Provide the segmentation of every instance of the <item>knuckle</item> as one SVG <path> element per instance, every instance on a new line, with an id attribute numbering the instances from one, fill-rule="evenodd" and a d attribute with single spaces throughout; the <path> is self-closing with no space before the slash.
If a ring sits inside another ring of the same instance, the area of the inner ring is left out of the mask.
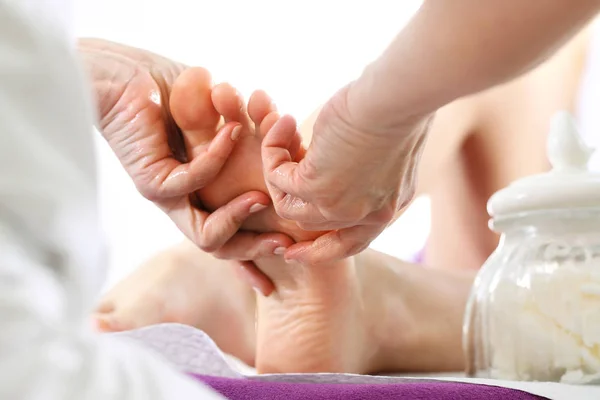
<path id="1" fill-rule="evenodd" d="M 207 240 L 207 239 L 203 237 L 196 241 L 196 245 L 203 251 L 209 253 L 213 253 L 218 250 L 219 246 L 218 246 L 212 241 Z"/>
<path id="2" fill-rule="evenodd" d="M 334 184 L 328 184 L 326 185 L 315 189 L 314 203 L 320 208 L 330 213 L 339 213 L 341 209 L 344 213 L 344 205 L 347 204 L 347 200 L 349 197 L 346 191 L 341 189 L 331 190 L 337 186 Z"/>
<path id="3" fill-rule="evenodd" d="M 228 223 L 229 227 L 235 228 L 239 228 L 247 218 L 245 209 L 239 212 L 241 213 L 232 214 L 229 218 Z"/>
<path id="4" fill-rule="evenodd" d="M 357 242 L 353 243 L 348 247 L 347 247 L 345 256 L 352 256 L 357 254 L 365 250 L 369 246 L 370 242 L 369 241 L 367 242 Z"/>
<path id="5" fill-rule="evenodd" d="M 357 208 L 353 206 L 346 208 L 342 206 L 338 203 L 337 207 L 322 207 L 321 212 L 326 220 L 332 222 L 344 223 L 362 219 L 361 213 L 357 212 Z M 361 218 L 356 218 L 357 215 L 361 215 Z"/>
<path id="6" fill-rule="evenodd" d="M 273 205 L 278 216 L 284 219 L 292 220 L 294 219 L 294 215 L 290 210 L 289 202 L 285 199 L 281 201 L 276 201 Z"/>
<path id="7" fill-rule="evenodd" d="M 416 194 L 416 190 L 415 188 L 411 188 L 409 192 L 403 202 L 401 202 L 401 206 L 404 207 L 408 205 L 414 198 Z"/>
<path id="8" fill-rule="evenodd" d="M 323 175 L 319 173 L 319 169 L 315 164 L 313 158 L 309 156 L 309 157 L 304 158 L 300 164 L 300 168 L 298 169 L 298 173 L 297 177 L 300 183 L 309 186 L 312 182 L 317 181 Z"/>
<path id="9" fill-rule="evenodd" d="M 238 231 L 247 217 L 248 215 L 242 214 L 243 210 L 239 210 L 238 212 L 224 216 L 217 221 L 212 222 L 218 222 L 217 236 L 221 238 L 229 237 L 233 236 L 234 232 Z"/>
<path id="10" fill-rule="evenodd" d="M 225 252 L 220 251 L 216 251 L 211 254 L 214 258 L 221 260 L 225 260 L 229 259 L 229 258 Z"/>
<path id="11" fill-rule="evenodd" d="M 297 226 L 301 229 L 307 231 L 320 230 L 319 225 L 313 223 L 297 222 Z"/>
<path id="12" fill-rule="evenodd" d="M 374 219 L 376 223 L 381 224 L 386 224 L 390 222 L 394 218 L 395 214 L 395 207 L 391 206 L 392 207 L 386 207 L 382 209 L 375 213 Z"/>
<path id="13" fill-rule="evenodd" d="M 357 245 L 355 249 L 356 253 L 354 254 L 357 254 L 362 252 L 366 250 L 370 246 L 372 241 L 371 240 L 367 240 L 367 241 Z"/>
<path id="14" fill-rule="evenodd" d="M 156 188 L 146 184 L 138 184 L 140 185 L 136 185 L 136 187 L 138 191 L 145 199 L 149 201 L 154 202 L 161 200 L 160 191 L 156 189 Z"/>
<path id="15" fill-rule="evenodd" d="M 396 209 L 399 211 L 400 210 L 407 206 L 414 198 L 416 194 L 416 190 L 413 184 L 407 190 L 405 190 L 398 196 L 397 205 Z"/>

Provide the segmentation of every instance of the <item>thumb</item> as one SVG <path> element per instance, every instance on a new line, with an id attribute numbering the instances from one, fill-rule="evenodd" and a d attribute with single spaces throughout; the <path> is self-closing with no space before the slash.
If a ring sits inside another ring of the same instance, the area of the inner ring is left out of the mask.
<path id="1" fill-rule="evenodd" d="M 309 202 L 312 197 L 308 191 L 308 185 L 302 175 L 302 165 L 305 153 L 301 143 L 295 120 L 290 116 L 284 116 L 275 123 L 265 136 L 262 143 L 261 151 L 263 166 L 263 173 L 267 187 L 277 213 L 282 218 L 304 222 L 310 222 L 314 223 L 323 221 L 323 216 L 316 207 Z M 299 163 L 293 159 L 300 159 Z"/>
<path id="2" fill-rule="evenodd" d="M 287 183 L 296 180 L 298 163 L 293 162 L 293 157 L 298 155 L 298 138 L 296 126 L 296 122 L 292 116 L 283 116 L 275 123 L 267 133 L 262 141 L 261 150 L 264 177 L 271 196 L 275 202 L 280 201 L 285 197 L 287 191 L 285 187 L 294 186 Z"/>

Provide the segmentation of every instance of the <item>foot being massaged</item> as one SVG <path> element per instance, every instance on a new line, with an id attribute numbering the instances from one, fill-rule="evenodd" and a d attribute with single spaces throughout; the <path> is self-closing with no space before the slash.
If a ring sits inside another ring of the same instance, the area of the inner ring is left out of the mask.
<path id="1" fill-rule="evenodd" d="M 212 84 L 208 70 L 186 66 L 147 51 L 99 39 L 74 40 L 68 1 L 0 1 L 0 331 L 0 399 L 113 399 L 117 400 L 216 399 L 220 394 L 188 376 L 145 346 L 103 332 L 125 331 L 164 322 L 179 322 L 206 331 L 222 349 L 264 372 L 346 372 L 364 374 L 409 371 L 455 371 L 464 368 L 460 331 L 467 298 L 477 270 L 497 244 L 498 236 L 487 228 L 486 202 L 490 195 L 519 177 L 549 169 L 544 150 L 549 118 L 559 109 L 574 109 L 587 47 L 586 32 L 578 36 L 600 9 L 598 0 L 556 1 L 541 6 L 535 2 L 426 1 L 385 52 L 333 96 L 299 130 L 292 116 L 280 116 L 268 94 L 258 91 L 245 103 L 230 84 Z M 97 179 L 91 131 L 95 124 L 142 195 L 166 214 L 188 241 L 157 256 L 108 293 L 92 313 L 103 279 L 106 256 L 97 203 Z M 371 250 L 368 245 L 396 219 L 417 193 L 431 196 L 432 228 L 420 265 Z M 420 393 L 437 398 L 540 398 L 506 388 L 424 382 Z M 408 384 L 349 388 L 317 385 L 315 398 L 365 398 L 364 393 L 403 397 Z M 291 387 L 261 382 L 262 393 L 293 400 Z M 246 399 L 255 387 L 243 386 L 231 399 Z M 250 380 L 226 383 L 234 389 Z"/>
<path id="2" fill-rule="evenodd" d="M 227 350 L 256 366 L 259 372 L 344 372 L 365 373 L 390 370 L 409 370 L 460 369 L 462 358 L 460 347 L 451 345 L 460 341 L 461 318 L 472 275 L 449 272 L 428 276 L 418 269 L 406 268 L 401 261 L 370 250 L 339 261 L 315 265 L 287 262 L 277 248 L 272 256 L 252 259 L 258 270 L 218 260 L 187 242 L 181 254 L 187 254 L 181 268 L 169 271 L 160 266 L 133 276 L 105 300 L 98 310 L 97 320 L 101 329 L 106 331 L 128 329 L 153 322 L 180 322 L 198 326 L 195 322 L 203 318 L 201 309 L 205 307 L 209 315 L 223 315 L 221 327 L 215 318 L 216 326 L 201 326 Z M 271 99 L 263 92 L 255 92 L 248 101 L 247 114 L 235 89 L 225 84 L 211 87 L 209 73 L 202 69 L 188 69 L 179 76 L 172 87 L 170 105 L 174 120 L 181 129 L 188 151 L 213 139 L 219 119 L 241 123 L 240 141 L 215 180 L 196 193 L 201 203 L 211 210 L 221 207 L 240 194 L 251 190 L 266 191 L 261 164 L 261 143 L 267 130 L 288 130 L 297 142 L 292 157 L 304 152 L 295 134 L 296 124 L 292 119 L 279 116 Z M 303 231 L 294 222 L 281 219 L 272 207 L 265 207 L 246 220 L 241 228 L 252 231 L 285 233 L 294 241 L 312 239 L 322 233 Z M 253 291 L 239 283 L 235 273 L 250 274 L 250 279 L 262 294 L 255 297 Z M 432 299 L 415 310 L 408 306 L 421 295 Z M 413 323 L 421 313 L 431 318 L 431 326 Z M 214 299 L 206 291 L 212 286 L 216 289 Z M 444 348 L 456 348 L 452 353 Z"/>
<path id="3" fill-rule="evenodd" d="M 461 329 L 465 303 L 477 269 L 497 245 L 497 236 L 487 228 L 486 202 L 490 195 L 517 178 L 547 170 L 544 146 L 548 123 L 555 109 L 574 110 L 589 37 L 587 30 L 567 44 L 557 55 L 522 79 L 447 106 L 439 112 L 429 134 L 438 146 L 425 148 L 417 193 L 431 195 L 435 214 L 424 262 L 429 268 L 368 249 L 340 261 L 317 264 L 286 263 L 282 249 L 275 248 L 271 256 L 253 258 L 254 263 L 229 261 L 215 258 L 188 241 L 156 256 L 110 291 L 101 302 L 94 317 L 100 331 L 110 332 L 127 330 L 164 322 L 178 322 L 197 327 L 209 334 L 224 351 L 257 368 L 257 372 L 349 372 L 353 373 L 461 371 L 464 367 L 461 339 Z M 314 116 L 301 124 L 299 139 L 294 120 L 279 116 L 272 100 L 263 91 L 254 92 L 246 106 L 236 90 L 226 83 L 212 86 L 208 70 L 188 69 L 175 80 L 170 96 L 170 111 L 183 136 L 188 155 L 194 156 L 193 149 L 213 139 L 220 121 L 241 123 L 240 141 L 213 182 L 196 193 L 201 204 L 214 211 L 243 192 L 267 190 L 262 172 L 261 147 L 266 132 L 271 131 L 272 137 L 293 138 L 292 159 L 300 159 L 311 139 Z M 247 219 L 241 228 L 254 232 L 282 232 L 296 242 L 316 238 L 323 233 L 304 231 L 294 222 L 280 218 L 270 205 Z M 488 166 L 480 165 L 478 175 L 467 176 L 461 164 L 476 162 L 483 157 L 490 159 Z M 552 85 L 541 79 L 556 76 Z M 534 108 L 543 97 L 547 104 Z M 470 223 L 451 222 L 462 218 Z M 498 149 L 499 139 L 507 145 Z M 501 162 L 508 157 L 513 163 Z"/>

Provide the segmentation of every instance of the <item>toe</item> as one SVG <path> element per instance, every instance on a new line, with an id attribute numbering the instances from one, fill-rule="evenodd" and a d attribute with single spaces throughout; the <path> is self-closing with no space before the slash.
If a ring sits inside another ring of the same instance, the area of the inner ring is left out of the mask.
<path id="1" fill-rule="evenodd" d="M 112 313 L 100 313 L 93 316 L 94 325 L 96 330 L 100 332 L 117 332 L 124 331 L 130 329 L 123 324 L 120 318 L 116 314 L 111 312 Z"/>
<path id="2" fill-rule="evenodd" d="M 213 104 L 211 96 L 212 88 L 212 83 L 210 73 L 206 70 L 202 68 L 190 68 L 182 73 L 177 79 L 174 84 L 170 96 L 170 107 L 173 118 L 183 132 L 184 140 L 188 149 L 193 149 L 199 145 L 205 144 L 215 136 L 217 126 L 220 120 L 220 116 Z"/>
<path id="3" fill-rule="evenodd" d="M 277 111 L 276 106 L 270 97 L 264 91 L 260 90 L 253 93 L 248 102 L 248 113 L 254 124 L 258 128 L 256 134 L 262 137 L 266 134 L 266 129 L 261 125 L 267 116 Z M 276 120 L 276 119 L 269 123 L 267 130 L 269 129 Z"/>
<path id="4" fill-rule="evenodd" d="M 219 114 L 223 116 L 226 123 L 231 121 L 241 123 L 243 128 L 242 134 L 250 134 L 252 128 L 250 119 L 247 113 L 244 101 L 240 93 L 234 87 L 227 83 L 221 83 L 212 89 L 212 101 L 215 108 Z"/>
<path id="5" fill-rule="evenodd" d="M 99 305 L 96 309 L 95 312 L 99 314 L 107 314 L 112 312 L 115 310 L 115 306 L 113 302 L 110 300 L 106 300 L 105 298 Z"/>

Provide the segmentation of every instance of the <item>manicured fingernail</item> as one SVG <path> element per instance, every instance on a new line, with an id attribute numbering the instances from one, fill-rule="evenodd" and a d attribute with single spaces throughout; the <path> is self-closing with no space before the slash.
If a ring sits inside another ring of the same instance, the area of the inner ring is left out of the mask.
<path id="1" fill-rule="evenodd" d="M 249 211 L 251 214 L 254 213 L 261 211 L 267 208 L 267 206 L 263 204 L 257 203 L 250 207 Z"/>
<path id="2" fill-rule="evenodd" d="M 231 134 L 231 138 L 234 142 L 235 141 L 240 137 L 242 129 L 242 127 L 243 126 L 239 125 L 232 130 Z"/>
<path id="3" fill-rule="evenodd" d="M 277 255 L 281 255 L 285 253 L 286 248 L 284 247 L 277 247 L 273 252 L 273 254 Z"/>

